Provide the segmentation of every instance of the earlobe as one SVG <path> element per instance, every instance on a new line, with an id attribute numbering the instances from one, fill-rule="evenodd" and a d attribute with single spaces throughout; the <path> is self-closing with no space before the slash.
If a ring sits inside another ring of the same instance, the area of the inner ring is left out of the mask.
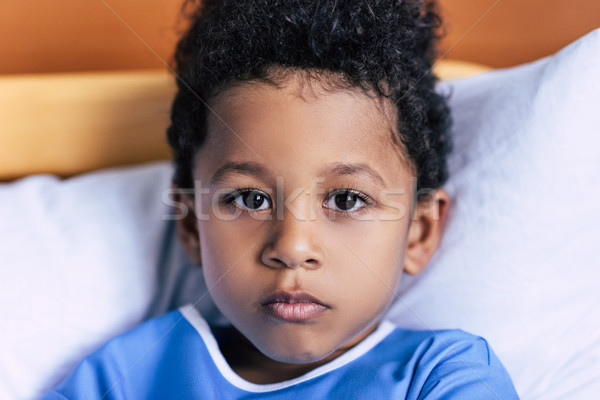
<path id="1" fill-rule="evenodd" d="M 447 213 L 450 201 L 448 194 L 442 189 L 436 189 L 425 198 L 419 201 L 416 206 L 415 212 L 415 216 L 412 221 L 409 229 L 407 249 L 405 254 L 404 271 L 411 275 L 415 275 L 419 273 L 426 267 L 438 246 L 440 242 Z"/>
<path id="2" fill-rule="evenodd" d="M 177 202 L 182 210 L 182 215 L 176 221 L 176 232 L 184 251 L 192 263 L 196 265 L 201 265 L 201 260 L 200 241 L 197 224 L 194 202 L 194 198 L 188 194 L 174 193 L 174 201 Z"/>

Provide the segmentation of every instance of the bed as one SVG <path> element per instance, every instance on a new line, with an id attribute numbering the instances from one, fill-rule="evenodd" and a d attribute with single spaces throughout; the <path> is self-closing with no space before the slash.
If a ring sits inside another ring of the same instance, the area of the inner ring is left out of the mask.
<path id="1" fill-rule="evenodd" d="M 180 7 L 165 1 L 80 4 L 70 0 L 62 0 L 30 14 L 25 5 L 10 5 L 0 18 L 0 47 L 4 56 L 0 71 L 0 305 L 0 399 L 34 399 L 64 376 L 79 359 L 115 335 L 179 305 L 194 302 L 206 317 L 218 324 L 223 321 L 206 294 L 200 271 L 189 263 L 175 239 L 173 224 L 176 211 L 169 190 L 171 168 L 164 134 L 175 82 L 168 70 L 170 52 L 179 28 L 172 26 Z M 443 3 L 449 29 L 435 70 L 443 79 L 439 89 L 450 94 L 454 120 L 455 149 L 449 161 L 451 178 L 445 187 L 453 200 L 443 242 L 430 267 L 421 275 L 404 279 L 389 317 L 402 326 L 421 329 L 460 328 L 486 337 L 505 364 L 522 399 L 590 399 L 600 392 L 600 273 L 596 250 L 600 232 L 599 196 L 600 142 L 597 132 L 600 125 L 600 29 L 600 4 L 590 0 L 551 8 L 541 1 L 521 2 L 506 0 L 472 4 L 462 0 Z M 537 17 L 535 30 L 530 25 L 533 14 Z"/>

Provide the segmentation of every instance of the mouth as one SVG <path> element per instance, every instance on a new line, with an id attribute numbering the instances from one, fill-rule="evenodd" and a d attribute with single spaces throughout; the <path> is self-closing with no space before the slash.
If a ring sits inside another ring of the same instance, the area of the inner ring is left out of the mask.
<path id="1" fill-rule="evenodd" d="M 317 318 L 331 308 L 330 307 L 308 293 L 301 291 L 294 292 L 278 291 L 271 295 L 261 302 L 261 306 L 266 312 L 268 316 L 279 321 L 290 322 L 308 322 Z"/>

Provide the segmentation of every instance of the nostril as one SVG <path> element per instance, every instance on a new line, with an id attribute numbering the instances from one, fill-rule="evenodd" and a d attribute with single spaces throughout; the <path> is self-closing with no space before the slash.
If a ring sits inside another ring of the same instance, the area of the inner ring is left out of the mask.
<path id="1" fill-rule="evenodd" d="M 319 267 L 320 263 L 318 260 L 314 259 L 308 259 L 298 265 L 306 268 L 313 269 L 314 269 Z"/>
<path id="2" fill-rule="evenodd" d="M 296 269 L 300 267 L 311 268 L 316 268 L 319 264 L 318 260 L 314 259 L 308 259 L 304 261 L 300 262 L 287 262 L 279 258 L 272 257 L 270 260 L 271 262 L 271 266 L 275 265 L 278 267 L 283 267 L 292 269 Z"/>
<path id="3" fill-rule="evenodd" d="M 294 240 L 292 236 L 288 234 L 287 236 L 277 237 L 276 240 L 264 246 L 261 256 L 261 262 L 266 266 L 273 268 L 280 268 L 284 267 L 294 269 L 301 267 L 312 269 L 319 268 L 323 261 L 323 255 L 319 246 L 310 242 Z"/>
<path id="4" fill-rule="evenodd" d="M 278 267 L 282 267 L 294 269 L 300 266 L 300 264 L 295 264 L 291 263 L 279 258 L 273 257 L 271 259 L 272 262 L 271 265 L 274 265 Z"/>

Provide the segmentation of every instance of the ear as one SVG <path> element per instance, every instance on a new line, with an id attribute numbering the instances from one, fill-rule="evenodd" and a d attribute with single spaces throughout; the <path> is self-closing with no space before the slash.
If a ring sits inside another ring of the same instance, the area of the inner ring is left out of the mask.
<path id="1" fill-rule="evenodd" d="M 174 190 L 173 201 L 182 212 L 180 218 L 176 220 L 176 232 L 184 251 L 192 263 L 199 266 L 201 265 L 201 261 L 200 240 L 198 230 L 194 199 L 193 195 L 179 192 L 181 191 Z M 176 189 L 173 185 L 171 189 Z"/>
<path id="2" fill-rule="evenodd" d="M 425 195 L 422 199 L 417 202 L 411 223 L 409 228 L 408 241 L 404 265 L 404 271 L 411 275 L 419 274 L 426 267 L 438 246 L 441 238 L 446 217 L 450 202 L 448 194 L 442 189 L 436 189 Z"/>

